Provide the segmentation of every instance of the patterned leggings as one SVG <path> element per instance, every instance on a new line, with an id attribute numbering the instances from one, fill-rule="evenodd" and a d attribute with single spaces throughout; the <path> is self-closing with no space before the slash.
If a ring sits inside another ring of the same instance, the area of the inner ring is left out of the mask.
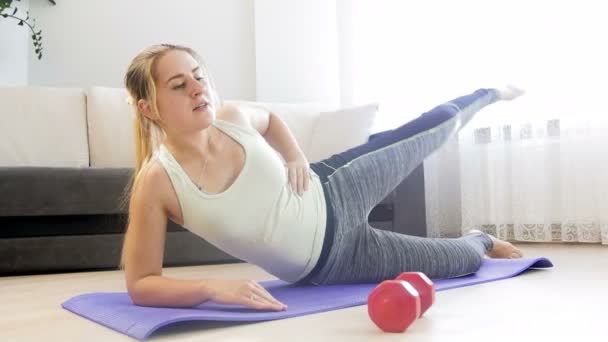
<path id="1" fill-rule="evenodd" d="M 335 155 L 323 161 L 311 164 L 311 168 L 319 175 L 323 184 L 328 211 L 326 235 L 321 256 L 315 268 L 300 282 L 318 284 L 374 282 L 395 278 L 399 273 L 407 271 L 419 271 L 434 279 L 457 277 L 476 272 L 480 267 L 484 254 L 492 248 L 492 242 L 486 234 L 471 234 L 454 239 L 421 238 L 373 228 L 368 224 L 367 217 L 372 208 L 389 194 L 429 155 L 447 141 L 450 136 L 461 128 L 482 108 L 498 100 L 498 92 L 493 89 L 479 89 L 473 93 L 453 100 L 438 106 L 414 120 L 396 129 L 376 134 L 375 138 L 364 144 Z"/>

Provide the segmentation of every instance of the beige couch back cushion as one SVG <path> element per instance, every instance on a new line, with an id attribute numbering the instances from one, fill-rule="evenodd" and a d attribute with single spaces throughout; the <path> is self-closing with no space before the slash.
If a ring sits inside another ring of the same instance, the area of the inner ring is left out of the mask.
<path id="1" fill-rule="evenodd" d="M 365 142 L 370 132 L 377 110 L 377 105 L 373 104 L 331 111 L 327 111 L 328 107 L 318 104 L 305 104 L 271 103 L 232 100 L 224 102 L 241 106 L 255 106 L 265 108 L 279 116 L 285 122 L 292 132 L 296 140 L 310 162 L 315 162 Z M 91 159 L 91 166 L 98 167 L 134 167 L 135 159 L 133 136 L 133 107 L 127 103 L 127 91 L 123 88 L 115 88 L 95 87 L 87 90 L 88 127 Z"/>
<path id="2" fill-rule="evenodd" d="M 89 156 L 87 140 L 85 95 L 82 89 L 62 88 L 27 87 L 0 87 L 0 166 L 79 167 L 89 167 Z"/>
<path id="3" fill-rule="evenodd" d="M 133 136 L 133 129 L 134 109 L 127 101 L 127 91 L 123 88 L 94 87 L 87 89 L 87 109 L 91 167 L 126 167 L 133 168 L 135 164 L 135 150 Z"/>
<path id="4" fill-rule="evenodd" d="M 127 90 L 123 88 L 94 87 L 87 90 L 87 104 L 89 139 L 91 159 L 91 166 L 98 167 L 134 167 L 135 161 L 135 156 L 133 136 L 133 123 L 134 113 L 131 105 L 127 103 Z M 267 103 L 243 101 L 224 101 L 235 105 L 254 106 L 260 106 L 268 109 L 282 118 L 291 130 L 306 155 L 311 144 L 312 134 L 323 106 L 314 104 L 297 104 Z"/>
<path id="5" fill-rule="evenodd" d="M 312 136 L 321 112 L 326 107 L 318 104 L 300 104 L 278 103 L 255 102 L 249 101 L 224 101 L 228 103 L 239 105 L 261 107 L 277 115 L 286 123 L 305 155 L 310 158 L 310 147 L 312 143 Z"/>
<path id="6" fill-rule="evenodd" d="M 377 113 L 378 105 L 374 103 L 333 110 L 326 110 L 330 107 L 317 104 L 293 104 L 238 101 L 226 101 L 239 105 L 256 106 L 265 108 L 271 112 L 277 114 L 287 125 L 296 139 L 300 147 L 310 162 L 317 162 L 361 144 L 367 141 Z"/>
<path id="7" fill-rule="evenodd" d="M 345 108 L 337 110 L 321 112 L 311 135 L 311 141 L 308 151 L 308 158 L 310 162 L 316 162 L 330 157 L 334 154 L 342 152 L 364 143 L 368 140 L 378 109 L 378 104 L 373 103 L 359 106 Z"/>

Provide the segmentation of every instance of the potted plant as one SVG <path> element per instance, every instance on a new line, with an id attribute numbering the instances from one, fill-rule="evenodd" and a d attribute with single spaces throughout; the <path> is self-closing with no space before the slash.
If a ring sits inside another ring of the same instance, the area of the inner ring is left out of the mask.
<path id="1" fill-rule="evenodd" d="M 32 33 L 32 40 L 37 57 L 40 59 L 42 58 L 42 52 L 43 48 L 42 43 L 42 30 L 36 31 L 35 26 L 35 19 L 30 17 L 29 11 L 26 12 L 24 17 L 22 12 L 13 4 L 15 0 L 0 0 L 0 18 L 8 20 L 15 20 L 16 24 L 20 26 L 27 26 Z M 54 0 L 48 0 L 54 5 L 56 4 Z"/>

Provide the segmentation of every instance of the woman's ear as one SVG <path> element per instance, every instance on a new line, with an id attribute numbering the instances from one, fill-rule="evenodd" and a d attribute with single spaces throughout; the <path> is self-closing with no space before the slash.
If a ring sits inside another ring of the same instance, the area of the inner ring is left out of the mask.
<path id="1" fill-rule="evenodd" d="M 138 99 L 137 106 L 138 110 L 147 118 L 153 121 L 154 121 L 155 118 L 153 117 L 149 103 L 145 100 L 141 99 L 139 101 Z"/>

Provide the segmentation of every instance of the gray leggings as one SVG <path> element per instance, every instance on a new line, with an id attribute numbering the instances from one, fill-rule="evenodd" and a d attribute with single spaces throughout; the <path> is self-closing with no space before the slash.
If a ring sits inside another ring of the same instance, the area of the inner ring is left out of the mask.
<path id="1" fill-rule="evenodd" d="M 374 282 L 395 278 L 399 273 L 407 271 L 419 271 L 434 279 L 457 277 L 476 272 L 480 267 L 484 254 L 492 248 L 493 243 L 486 234 L 472 234 L 454 239 L 421 238 L 373 228 L 368 223 L 368 213 L 399 184 L 430 154 L 446 142 L 451 135 L 462 127 L 481 109 L 497 100 L 497 92 L 492 89 L 481 89 L 469 95 L 463 96 L 438 106 L 414 120 L 396 129 L 376 134 L 369 142 L 331 157 L 318 163 L 311 164 L 311 168 L 321 177 L 328 209 L 327 231 L 321 256 L 315 268 L 303 281 L 321 285 L 343 283 Z"/>

